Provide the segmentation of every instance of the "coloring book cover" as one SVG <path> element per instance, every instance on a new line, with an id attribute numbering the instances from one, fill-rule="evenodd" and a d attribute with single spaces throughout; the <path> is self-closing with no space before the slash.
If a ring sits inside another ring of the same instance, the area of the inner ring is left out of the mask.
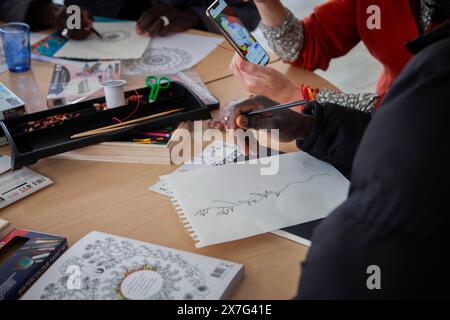
<path id="1" fill-rule="evenodd" d="M 3 238 L 0 242 L 0 300 L 14 300 L 20 297 L 39 277 L 67 248 L 67 240 L 63 237 L 21 229 L 15 229 Z"/>
<path id="2" fill-rule="evenodd" d="M 56 52 L 64 46 L 68 40 L 61 36 L 57 32 L 50 35 L 32 45 L 31 48 L 32 54 L 41 56 L 52 57 L 54 56 Z"/>
<path id="3" fill-rule="evenodd" d="M 142 300 L 219 299 L 233 287 L 243 274 L 243 265 L 231 262 L 186 252 L 94 231 L 90 233 L 79 241 L 60 258 L 52 266 L 27 292 L 22 299 L 29 300 L 45 299 L 54 300 Z"/>
<path id="4" fill-rule="evenodd" d="M 47 98 L 47 103 L 49 107 L 53 107 L 70 104 L 103 96 L 104 95 L 102 83 L 106 81 L 120 79 L 121 73 L 121 68 L 120 61 L 102 61 L 97 62 L 67 62 L 63 64 L 55 64 Z"/>

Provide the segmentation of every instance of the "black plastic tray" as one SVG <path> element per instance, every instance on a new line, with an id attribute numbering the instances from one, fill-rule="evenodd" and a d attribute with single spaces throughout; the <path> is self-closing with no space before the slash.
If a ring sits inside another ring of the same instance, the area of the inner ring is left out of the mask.
<path id="1" fill-rule="evenodd" d="M 112 132 L 75 139 L 69 138 L 74 134 L 117 123 L 112 118 L 123 119 L 131 114 L 136 108 L 136 102 L 121 107 L 102 111 L 95 111 L 94 103 L 104 103 L 104 98 L 96 99 L 43 111 L 0 122 L 0 125 L 11 145 L 11 164 L 13 171 L 35 163 L 40 159 L 105 141 L 114 141 L 148 129 L 161 127 L 184 121 L 204 120 L 210 118 L 210 110 L 218 107 L 218 105 L 206 105 L 194 93 L 179 82 L 172 82 L 169 90 L 161 90 L 158 100 L 152 103 L 147 103 L 149 92 L 148 88 L 137 89 L 138 93 L 144 96 L 137 111 L 129 120 L 178 108 L 184 108 L 183 111 L 165 116 L 141 122 L 129 127 Z M 80 111 L 80 116 L 55 126 L 28 132 L 22 130 L 29 122 L 47 118 L 49 116 L 68 113 L 76 113 Z M 135 94 L 134 90 L 124 93 L 128 96 Z"/>

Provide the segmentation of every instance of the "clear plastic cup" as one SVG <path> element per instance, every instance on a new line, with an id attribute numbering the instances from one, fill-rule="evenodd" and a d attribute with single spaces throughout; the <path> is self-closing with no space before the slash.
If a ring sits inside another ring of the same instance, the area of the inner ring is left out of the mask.
<path id="1" fill-rule="evenodd" d="M 3 48 L 6 61 L 8 67 L 11 72 L 23 72 L 28 71 L 31 67 L 30 31 L 30 27 L 24 23 L 17 23 L 8 23 L 0 26 L 0 32 L 3 44 Z"/>

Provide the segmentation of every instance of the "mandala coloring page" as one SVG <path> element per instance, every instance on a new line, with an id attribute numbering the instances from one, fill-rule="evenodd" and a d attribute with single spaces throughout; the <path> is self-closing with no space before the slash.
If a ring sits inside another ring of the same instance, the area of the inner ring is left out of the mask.
<path id="1" fill-rule="evenodd" d="M 213 37 L 194 35 L 183 33 L 175 33 L 165 37 L 156 37 L 152 38 L 150 44 L 145 51 L 142 57 L 138 59 L 123 61 L 122 68 L 122 73 L 127 75 L 146 74 L 174 74 L 193 67 L 209 55 L 224 39 L 220 37 Z"/>
<path id="2" fill-rule="evenodd" d="M 192 67 L 192 55 L 187 51 L 180 48 L 161 47 L 159 48 L 150 48 L 146 50 L 142 58 L 137 60 L 128 60 L 123 62 L 122 69 L 124 74 L 174 74 Z"/>

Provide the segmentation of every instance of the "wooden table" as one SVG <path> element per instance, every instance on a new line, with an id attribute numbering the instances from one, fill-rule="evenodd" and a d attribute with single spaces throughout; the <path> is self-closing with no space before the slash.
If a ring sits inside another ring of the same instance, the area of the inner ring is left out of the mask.
<path id="1" fill-rule="evenodd" d="M 168 198 L 146 190 L 149 186 L 157 182 L 160 175 L 167 174 L 174 170 L 174 166 L 158 165 L 126 164 L 52 159 L 43 159 L 30 168 L 54 180 L 53 185 L 0 211 L 0 218 L 9 220 L 16 227 L 63 235 L 67 237 L 71 245 L 89 232 L 95 230 L 184 250 L 241 263 L 245 265 L 247 275 L 232 295 L 232 299 L 289 299 L 296 293 L 300 271 L 300 263 L 305 257 L 307 251 L 306 247 L 271 234 L 265 234 L 224 244 L 198 249 L 194 248 L 194 242 L 184 230 L 177 215 Z M 232 98 L 243 97 L 248 95 L 229 74 L 228 64 L 232 54 L 225 55 L 218 48 L 204 61 L 198 65 L 197 69 L 203 77 L 208 79 L 208 88 L 224 103 Z M 53 66 L 46 63 L 33 61 L 32 71 L 24 74 L 11 74 L 7 72 L 0 76 L 0 81 L 27 101 L 44 104 Z M 280 62 L 275 62 L 271 66 L 287 74 L 294 80 L 319 87 L 335 88 L 313 73 L 289 67 Z M 293 145 L 283 145 L 283 150 L 294 150 Z M 2 147 L 0 153 L 9 154 L 9 147 Z M 135 79 L 131 82 L 132 86 L 142 82 Z M 221 61 L 221 67 L 217 68 L 216 61 Z M 40 109 L 37 104 L 31 109 Z"/>

